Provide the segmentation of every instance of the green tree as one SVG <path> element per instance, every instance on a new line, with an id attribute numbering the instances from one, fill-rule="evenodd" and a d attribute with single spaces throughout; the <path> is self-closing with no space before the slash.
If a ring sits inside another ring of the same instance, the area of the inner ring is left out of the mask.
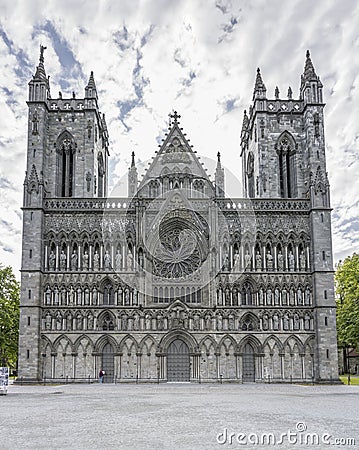
<path id="1" fill-rule="evenodd" d="M 346 372 L 348 369 L 345 350 L 349 348 L 357 348 L 359 344 L 359 254 L 355 253 L 338 264 L 335 276 L 335 280 L 337 299 L 337 323 L 338 345 L 344 349 L 344 368 Z"/>
<path id="2" fill-rule="evenodd" d="M 20 286 L 14 275 L 12 268 L 9 266 L 4 268 L 0 265 L 0 364 L 3 366 L 7 366 L 14 367 L 17 360 L 18 350 L 19 322 Z"/>

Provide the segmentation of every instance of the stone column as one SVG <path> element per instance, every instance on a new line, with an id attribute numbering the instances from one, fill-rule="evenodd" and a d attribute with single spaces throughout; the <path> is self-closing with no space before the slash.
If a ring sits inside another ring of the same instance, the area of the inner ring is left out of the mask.
<path id="1" fill-rule="evenodd" d="M 72 353 L 72 377 L 75 381 L 76 375 L 76 361 L 77 353 Z"/>
<path id="2" fill-rule="evenodd" d="M 216 361 L 216 365 L 217 379 L 220 379 L 220 353 L 216 352 L 215 351 Z"/>
<path id="3" fill-rule="evenodd" d="M 78 266 L 77 268 L 80 272 L 81 268 L 81 264 L 82 260 L 81 255 L 81 244 L 79 244 L 78 247 Z"/>
<path id="4" fill-rule="evenodd" d="M 300 354 L 301 360 L 301 371 L 302 379 L 305 379 L 306 378 L 305 367 L 305 354 Z"/>
<path id="5" fill-rule="evenodd" d="M 262 248 L 262 251 L 263 257 L 262 257 L 263 271 L 267 270 L 266 269 L 266 248 L 264 245 Z"/>
<path id="6" fill-rule="evenodd" d="M 57 353 L 51 353 L 51 378 L 53 379 L 55 378 L 55 374 L 56 360 Z"/>
<path id="7" fill-rule="evenodd" d="M 57 242 L 56 247 L 55 256 L 56 254 L 55 263 L 55 270 L 58 271 L 59 269 L 59 247 Z"/>
<path id="8" fill-rule="evenodd" d="M 136 353 L 137 359 L 136 375 L 136 379 L 140 379 L 141 377 L 141 361 L 142 353 L 140 352 L 138 352 Z"/>
<path id="9" fill-rule="evenodd" d="M 92 244 L 89 244 L 89 267 L 88 265 L 89 269 L 87 270 L 92 270 L 93 264 L 93 248 Z"/>
<path id="10" fill-rule="evenodd" d="M 45 248 L 44 266 L 45 270 L 48 270 L 48 246 L 46 243 Z"/>
<path id="11" fill-rule="evenodd" d="M 299 259 L 299 249 L 297 244 L 295 247 L 295 254 L 296 270 L 298 271 L 300 270 Z"/>
<path id="12" fill-rule="evenodd" d="M 274 264 L 274 269 L 276 272 L 277 268 L 277 248 L 278 247 L 274 246 L 273 250 L 274 256 L 273 254 Z"/>
<path id="13" fill-rule="evenodd" d="M 66 246 L 67 262 L 66 261 L 67 265 L 67 271 L 71 270 L 70 269 L 70 243 L 68 242 Z"/>
<path id="14" fill-rule="evenodd" d="M 281 353 L 279 354 L 280 358 L 281 374 L 281 378 L 283 381 L 285 377 L 284 366 L 284 358 L 285 354 L 283 353 Z"/>

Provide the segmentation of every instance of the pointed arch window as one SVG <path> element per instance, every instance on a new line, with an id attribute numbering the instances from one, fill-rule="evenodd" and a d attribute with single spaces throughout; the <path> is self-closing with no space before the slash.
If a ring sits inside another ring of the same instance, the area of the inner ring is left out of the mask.
<path id="1" fill-rule="evenodd" d="M 61 197 L 72 197 L 74 193 L 75 156 L 76 146 L 72 135 L 68 131 L 64 131 L 59 137 L 57 141 L 57 184 L 56 182 L 57 190 L 57 195 Z"/>
<path id="2" fill-rule="evenodd" d="M 105 189 L 105 169 L 103 157 L 102 153 L 99 153 L 98 158 L 98 197 L 104 197 Z"/>
<path id="3" fill-rule="evenodd" d="M 296 145 L 292 136 L 288 133 L 284 132 L 280 137 L 278 142 L 276 146 L 277 148 L 278 159 L 279 173 L 279 186 L 280 196 L 283 198 L 291 198 L 296 196 L 296 163 L 295 165 L 296 157 L 295 159 L 296 151 Z"/>
<path id="4" fill-rule="evenodd" d="M 246 176 L 247 174 L 247 190 L 249 198 L 251 198 L 255 197 L 254 176 L 254 158 L 253 153 L 250 152 L 248 156 L 247 165 Z"/>

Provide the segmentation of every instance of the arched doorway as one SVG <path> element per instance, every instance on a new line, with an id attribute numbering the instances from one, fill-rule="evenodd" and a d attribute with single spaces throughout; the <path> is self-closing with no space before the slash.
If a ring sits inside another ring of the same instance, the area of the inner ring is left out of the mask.
<path id="1" fill-rule="evenodd" d="M 184 341 L 180 339 L 176 339 L 168 346 L 167 355 L 167 380 L 170 381 L 185 382 L 190 381 L 190 357 L 188 345 Z"/>
<path id="2" fill-rule="evenodd" d="M 103 348 L 102 355 L 102 368 L 105 372 L 104 382 L 109 383 L 113 382 L 114 378 L 114 351 L 112 346 L 110 343 L 106 343 Z"/>
<path id="3" fill-rule="evenodd" d="M 254 350 L 251 344 L 250 343 L 246 343 L 243 350 L 242 361 L 242 372 L 243 382 L 254 382 L 255 380 L 255 359 Z"/>

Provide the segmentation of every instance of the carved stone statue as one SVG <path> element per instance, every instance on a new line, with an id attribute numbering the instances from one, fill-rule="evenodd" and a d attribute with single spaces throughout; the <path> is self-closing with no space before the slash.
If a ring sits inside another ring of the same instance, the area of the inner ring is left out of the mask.
<path id="1" fill-rule="evenodd" d="M 49 257 L 49 269 L 53 271 L 54 269 L 55 271 L 55 261 L 56 257 L 54 252 L 52 251 L 51 250 Z"/>
<path id="2" fill-rule="evenodd" d="M 290 251 L 288 257 L 288 261 L 289 269 L 290 271 L 294 271 L 295 265 L 294 259 L 294 255 L 293 255 L 292 251 Z"/>
<path id="3" fill-rule="evenodd" d="M 282 294 L 282 305 L 287 305 L 287 290 L 285 289 L 283 289 Z"/>
<path id="4" fill-rule="evenodd" d="M 273 270 L 273 257 L 270 252 L 267 252 L 266 256 L 267 268 L 269 270 Z"/>
<path id="5" fill-rule="evenodd" d="M 223 266 L 223 270 L 225 271 L 229 271 L 229 259 L 227 254 L 224 259 Z"/>
<path id="6" fill-rule="evenodd" d="M 99 255 L 96 249 L 94 256 L 93 257 L 93 267 L 94 271 L 98 271 L 99 269 Z"/>
<path id="7" fill-rule="evenodd" d="M 251 261 L 251 257 L 247 249 L 244 259 L 245 257 L 245 266 L 248 271 L 250 268 Z"/>
<path id="8" fill-rule="evenodd" d="M 263 305 L 264 301 L 264 293 L 262 287 L 259 291 L 259 304 L 262 305 Z"/>
<path id="9" fill-rule="evenodd" d="M 60 312 L 58 311 L 56 315 L 56 329 L 57 331 L 61 331 L 62 329 L 62 316 Z"/>
<path id="10" fill-rule="evenodd" d="M 299 258 L 300 260 L 300 269 L 304 271 L 306 268 L 306 259 L 305 255 L 303 251 L 302 250 Z"/>
<path id="11" fill-rule="evenodd" d="M 305 291 L 305 305 L 310 305 L 311 303 L 311 294 L 309 288 L 307 287 Z"/>
<path id="12" fill-rule="evenodd" d="M 299 330 L 300 328 L 300 323 L 299 316 L 296 312 L 294 315 L 293 322 L 293 326 L 294 330 Z"/>
<path id="13" fill-rule="evenodd" d="M 95 305 L 97 304 L 98 294 L 96 287 L 94 287 L 92 293 L 92 304 Z"/>
<path id="14" fill-rule="evenodd" d="M 279 319 L 278 314 L 274 314 L 272 318 L 273 324 L 273 330 L 278 331 L 279 329 Z"/>
<path id="15" fill-rule="evenodd" d="M 105 270 L 109 270 L 111 267 L 111 257 L 107 249 L 104 256 L 104 268 Z"/>
<path id="16" fill-rule="evenodd" d="M 240 269 L 240 256 L 238 252 L 237 250 L 234 256 L 234 261 L 233 270 L 234 272 L 238 272 Z"/>
<path id="17" fill-rule="evenodd" d="M 90 297 L 89 290 L 88 288 L 85 289 L 84 298 L 84 303 L 85 305 L 89 305 L 90 301 Z"/>
<path id="18" fill-rule="evenodd" d="M 130 271 L 133 269 L 133 256 L 130 250 L 129 249 L 127 256 L 127 270 Z"/>
<path id="19" fill-rule="evenodd" d="M 89 256 L 87 251 L 86 250 L 83 256 L 83 270 L 87 271 L 89 268 Z"/>
<path id="20" fill-rule="evenodd" d="M 64 251 L 65 250 L 62 250 L 60 256 L 60 268 L 63 272 L 64 271 L 66 270 L 66 266 L 67 260 L 66 255 Z"/>
<path id="21" fill-rule="evenodd" d="M 45 303 L 46 305 L 50 305 L 51 303 L 51 290 L 49 286 L 48 286 L 45 292 Z"/>
<path id="22" fill-rule="evenodd" d="M 297 292 L 297 304 L 299 305 L 303 305 L 303 301 L 302 290 L 299 288 Z"/>
<path id="23" fill-rule="evenodd" d="M 260 271 L 262 268 L 262 258 L 259 252 L 260 251 L 257 251 L 256 256 L 256 267 L 257 271 Z"/>
<path id="24" fill-rule="evenodd" d="M 62 287 L 61 292 L 61 305 L 66 305 L 67 303 L 67 292 L 65 287 Z"/>
<path id="25" fill-rule="evenodd" d="M 277 257 L 278 263 L 278 269 L 279 271 L 283 271 L 284 269 L 284 259 L 283 255 L 281 251 L 280 250 Z"/>
<path id="26" fill-rule="evenodd" d="M 89 315 L 87 317 L 87 329 L 89 330 L 93 330 L 94 324 L 93 316 L 90 312 Z"/>
<path id="27" fill-rule="evenodd" d="M 77 292 L 77 305 L 82 305 L 82 291 L 81 287 L 78 287 Z"/>
<path id="28" fill-rule="evenodd" d="M 283 330 L 285 331 L 289 331 L 289 317 L 287 313 L 285 313 L 285 315 L 283 317 Z"/>
<path id="29" fill-rule="evenodd" d="M 83 324 L 83 319 L 81 313 L 78 313 L 76 317 L 76 329 L 78 330 L 82 330 Z"/>
<path id="30" fill-rule="evenodd" d="M 262 318 L 262 327 L 264 331 L 268 330 L 269 324 L 268 316 L 266 313 Z"/>
<path id="31" fill-rule="evenodd" d="M 279 305 L 280 301 L 280 295 L 279 290 L 280 289 L 276 288 L 274 294 L 274 301 L 275 305 Z"/>
<path id="32" fill-rule="evenodd" d="M 124 303 L 127 307 L 130 303 L 130 293 L 128 288 L 126 288 L 125 291 L 125 301 Z"/>
<path id="33" fill-rule="evenodd" d="M 76 271 L 78 268 L 78 258 L 77 254 L 74 250 L 71 256 L 71 270 Z"/>
<path id="34" fill-rule="evenodd" d="M 272 290 L 269 288 L 267 291 L 267 305 L 272 305 Z"/>
<path id="35" fill-rule="evenodd" d="M 115 265 L 116 271 L 121 271 L 122 269 L 122 255 L 120 251 L 121 250 L 117 250 L 116 256 L 115 259 Z"/>
<path id="36" fill-rule="evenodd" d="M 45 321 L 45 326 L 46 330 L 51 330 L 51 326 L 52 318 L 49 312 L 46 314 Z"/>
<path id="37" fill-rule="evenodd" d="M 74 305 L 74 290 L 72 286 L 70 286 L 69 295 L 69 305 Z"/>
<path id="38" fill-rule="evenodd" d="M 59 303 L 59 290 L 57 286 L 55 286 L 54 293 L 54 305 L 58 305 Z"/>
<path id="39" fill-rule="evenodd" d="M 306 331 L 310 330 L 311 326 L 311 319 L 309 314 L 307 313 L 306 312 L 304 319 L 304 328 Z"/>
<path id="40" fill-rule="evenodd" d="M 292 306 L 296 305 L 295 304 L 295 296 L 293 288 L 291 290 L 290 288 L 289 297 L 289 304 Z"/>

